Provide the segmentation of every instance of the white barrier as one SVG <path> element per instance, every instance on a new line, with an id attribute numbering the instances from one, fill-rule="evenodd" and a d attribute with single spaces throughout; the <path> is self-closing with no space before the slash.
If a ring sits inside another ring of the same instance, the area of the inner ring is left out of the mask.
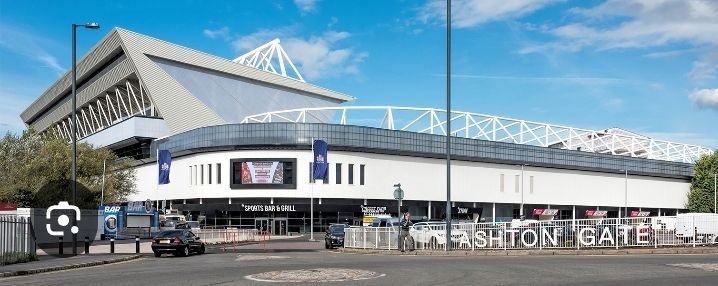
<path id="1" fill-rule="evenodd" d="M 207 243 L 229 243 L 249 241 L 257 241 L 261 238 L 258 234 L 258 230 L 254 229 L 244 229 L 229 228 L 225 229 L 206 229 L 192 230 L 193 233 L 198 236 Z"/>
<path id="2" fill-rule="evenodd" d="M 710 214 L 684 214 L 679 216 L 659 217 L 586 219 L 542 221 L 531 220 L 495 223 L 461 223 L 452 225 L 451 248 L 456 250 L 509 249 L 568 249 L 601 248 L 644 247 L 683 246 L 718 245 L 718 215 Z M 397 249 L 399 235 L 397 227 L 361 227 L 345 229 L 344 247 L 368 249 Z M 414 225 L 409 231 L 416 249 L 445 249 L 447 240 L 445 236 L 447 226 L 443 223 L 432 223 L 422 222 Z"/>

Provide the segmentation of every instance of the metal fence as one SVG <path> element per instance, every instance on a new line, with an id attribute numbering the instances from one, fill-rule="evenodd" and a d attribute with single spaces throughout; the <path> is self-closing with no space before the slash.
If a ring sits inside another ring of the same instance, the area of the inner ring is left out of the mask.
<path id="1" fill-rule="evenodd" d="M 540 221 L 530 220 L 494 223 L 460 223 L 452 225 L 451 248 L 456 250 L 507 249 L 572 249 L 595 248 L 648 247 L 718 245 L 718 215 L 710 214 L 691 214 L 667 217 L 613 218 Z M 344 247 L 370 249 L 397 249 L 399 234 L 397 227 L 360 227 L 345 229 Z M 416 224 L 409 230 L 410 238 L 405 242 L 412 243 L 415 249 L 445 249 L 447 241 L 446 236 L 446 225 L 442 223 L 421 222 Z"/>
<path id="2" fill-rule="evenodd" d="M 34 236 L 33 226 L 30 218 L 22 217 L 18 217 L 14 215 L 10 215 L 6 216 L 0 216 L 0 265 L 4 265 L 7 261 L 14 261 L 14 256 L 36 255 L 36 240 Z"/>

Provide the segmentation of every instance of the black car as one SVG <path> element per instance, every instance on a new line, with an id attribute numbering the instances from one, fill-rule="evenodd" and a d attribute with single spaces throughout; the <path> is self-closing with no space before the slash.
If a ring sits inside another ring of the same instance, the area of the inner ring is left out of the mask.
<path id="1" fill-rule="evenodd" d="M 172 253 L 176 256 L 187 256 L 191 253 L 203 254 L 205 251 L 205 243 L 200 240 L 190 229 L 177 229 L 175 230 L 171 230 L 163 231 L 153 238 L 153 241 L 151 246 L 155 257 L 160 257 L 162 253 Z"/>
<path id="2" fill-rule="evenodd" d="M 325 235 L 325 248 L 328 249 L 334 248 L 336 246 L 340 247 L 344 245 L 344 238 L 345 236 L 344 229 L 350 227 L 346 224 L 331 224 L 327 229 Z"/>

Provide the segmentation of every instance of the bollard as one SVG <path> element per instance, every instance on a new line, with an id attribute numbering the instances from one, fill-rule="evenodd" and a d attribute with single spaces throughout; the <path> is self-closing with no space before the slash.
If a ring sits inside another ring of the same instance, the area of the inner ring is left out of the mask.
<path id="1" fill-rule="evenodd" d="M 136 247 L 136 253 L 139 254 L 140 252 L 140 240 L 139 236 L 137 236 L 135 237 Z"/>
<path id="2" fill-rule="evenodd" d="M 115 253 L 115 240 L 116 239 L 112 238 L 110 240 L 110 253 L 113 254 Z"/>
<path id="3" fill-rule="evenodd" d="M 86 236 L 84 240 L 84 242 L 85 254 L 89 254 L 89 237 Z"/>
<path id="4" fill-rule="evenodd" d="M 63 239 L 64 238 L 60 237 L 58 239 L 58 251 L 59 255 L 63 255 L 64 254 L 63 243 Z"/>

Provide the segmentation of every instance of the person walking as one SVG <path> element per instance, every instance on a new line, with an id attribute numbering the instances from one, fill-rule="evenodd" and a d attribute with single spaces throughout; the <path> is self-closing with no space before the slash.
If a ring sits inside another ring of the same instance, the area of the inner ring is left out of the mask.
<path id="1" fill-rule="evenodd" d="M 410 219 L 410 214 L 407 210 L 404 214 L 402 219 L 400 223 L 400 240 L 399 245 L 401 252 L 405 252 L 407 248 L 407 242 L 409 246 L 409 251 L 414 251 L 414 241 L 410 234 L 410 230 L 413 225 Z"/>

